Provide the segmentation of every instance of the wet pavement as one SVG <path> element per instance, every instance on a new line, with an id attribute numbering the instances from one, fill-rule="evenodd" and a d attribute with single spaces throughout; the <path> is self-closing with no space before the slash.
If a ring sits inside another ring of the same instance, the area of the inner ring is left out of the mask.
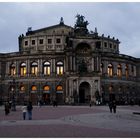
<path id="1" fill-rule="evenodd" d="M 140 112 L 140 106 L 118 106 L 116 114 L 109 112 L 108 106 L 92 106 L 91 108 L 88 106 L 60 106 L 56 107 L 48 106 L 42 106 L 41 108 L 37 106 L 33 106 L 33 120 L 22 120 L 22 113 L 20 105 L 17 107 L 17 111 L 11 111 L 9 115 L 5 116 L 3 105 L 0 109 L 0 137 L 3 138 L 28 138 L 26 137 L 33 138 L 41 138 L 45 137 L 52 138 L 104 138 L 140 138 L 140 115 L 136 114 L 133 114 L 133 112 Z"/>

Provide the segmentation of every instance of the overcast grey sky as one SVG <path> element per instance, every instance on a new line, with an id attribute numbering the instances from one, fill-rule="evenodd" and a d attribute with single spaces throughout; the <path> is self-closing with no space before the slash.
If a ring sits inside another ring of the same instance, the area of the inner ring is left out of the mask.
<path id="1" fill-rule="evenodd" d="M 46 27 L 53 25 L 58 24 L 60 20 L 60 16 L 64 18 L 64 22 L 65 24 L 73 27 L 75 23 L 75 17 L 77 13 L 85 16 L 85 20 L 89 21 L 88 29 L 93 31 L 96 26 L 99 34 L 99 35 L 103 35 L 117 38 L 121 41 L 120 48 L 120 53 L 123 54 L 129 55 L 140 58 L 140 3 L 106 3 L 108 2 L 100 3 L 96 3 L 92 2 L 88 3 L 61 3 L 13 3 L 15 2 L 9 3 L 4 3 L 0 2 L 0 53 L 14 52 L 18 51 L 18 36 L 23 33 L 24 35 L 26 32 L 28 27 L 32 27 L 32 30 L 34 30 Z"/>

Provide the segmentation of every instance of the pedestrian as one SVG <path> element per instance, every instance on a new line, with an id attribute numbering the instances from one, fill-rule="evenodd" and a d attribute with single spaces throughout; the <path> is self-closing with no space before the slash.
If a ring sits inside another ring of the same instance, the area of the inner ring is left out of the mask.
<path id="1" fill-rule="evenodd" d="M 42 102 L 40 99 L 38 102 L 38 106 L 41 108 Z"/>
<path id="2" fill-rule="evenodd" d="M 23 119 L 24 121 L 26 119 L 27 107 L 26 103 L 24 103 L 24 105 L 22 107 Z"/>
<path id="3" fill-rule="evenodd" d="M 5 115 L 8 115 L 10 112 L 9 103 L 7 101 L 5 104 Z"/>
<path id="4" fill-rule="evenodd" d="M 111 113 L 112 113 L 113 104 L 111 100 L 109 103 L 110 114 Z"/>
<path id="5" fill-rule="evenodd" d="M 30 100 L 27 106 L 28 118 L 30 120 L 32 120 L 32 108 L 33 110 L 32 102 Z"/>
<path id="6" fill-rule="evenodd" d="M 53 107 L 57 107 L 58 103 L 57 105 L 57 100 L 55 98 L 53 101 Z"/>
<path id="7" fill-rule="evenodd" d="M 11 109 L 12 103 L 11 99 L 9 102 L 9 109 Z"/>
<path id="8" fill-rule="evenodd" d="M 90 103 L 89 105 L 91 108 L 92 104 L 92 101 L 90 99 Z"/>
<path id="9" fill-rule="evenodd" d="M 117 101 L 113 100 L 113 105 L 112 103 L 113 111 L 115 114 L 116 112 L 116 102 Z"/>

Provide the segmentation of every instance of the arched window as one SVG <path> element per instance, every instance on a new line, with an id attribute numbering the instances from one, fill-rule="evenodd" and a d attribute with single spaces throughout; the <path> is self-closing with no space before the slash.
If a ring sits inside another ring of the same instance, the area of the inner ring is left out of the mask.
<path id="1" fill-rule="evenodd" d="M 129 69 L 127 64 L 126 63 L 125 70 L 125 75 L 127 79 L 129 76 Z"/>
<path id="2" fill-rule="evenodd" d="M 21 63 L 20 68 L 20 74 L 21 76 L 25 76 L 26 74 L 26 63 Z"/>
<path id="3" fill-rule="evenodd" d="M 31 74 L 37 76 L 38 70 L 38 66 L 37 62 L 33 62 L 31 65 Z"/>
<path id="4" fill-rule="evenodd" d="M 37 91 L 37 86 L 33 85 L 31 88 L 32 91 Z"/>
<path id="5" fill-rule="evenodd" d="M 63 91 L 63 87 L 60 85 L 59 84 L 56 88 L 56 93 L 62 93 Z"/>
<path id="6" fill-rule="evenodd" d="M 10 75 L 13 76 L 16 74 L 16 67 L 14 63 L 13 62 L 10 66 Z"/>
<path id="7" fill-rule="evenodd" d="M 63 74 L 64 70 L 63 72 L 64 68 L 63 62 L 59 62 L 61 61 L 57 62 L 56 66 L 57 68 L 57 75 L 63 75 Z"/>
<path id="8" fill-rule="evenodd" d="M 117 75 L 120 79 L 122 76 L 122 68 L 120 64 L 118 64 L 117 69 Z"/>
<path id="9" fill-rule="evenodd" d="M 43 90 L 46 91 L 50 91 L 50 86 L 47 85 L 43 87 Z"/>
<path id="10" fill-rule="evenodd" d="M 112 64 L 109 64 L 108 67 L 108 76 L 111 77 L 113 76 L 113 68 Z"/>
<path id="11" fill-rule="evenodd" d="M 50 75 L 50 62 L 44 62 L 43 67 L 44 75 Z"/>
<path id="12" fill-rule="evenodd" d="M 25 91 L 25 86 L 23 85 L 20 86 L 20 91 Z"/>

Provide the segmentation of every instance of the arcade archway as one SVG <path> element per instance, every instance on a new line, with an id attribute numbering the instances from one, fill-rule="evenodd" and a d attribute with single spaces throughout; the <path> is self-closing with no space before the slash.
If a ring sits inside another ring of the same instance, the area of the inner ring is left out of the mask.
<path id="1" fill-rule="evenodd" d="M 90 85 L 88 82 L 82 82 L 79 87 L 79 103 L 89 103 L 90 101 L 91 96 L 90 95 L 90 88 L 91 90 Z"/>

